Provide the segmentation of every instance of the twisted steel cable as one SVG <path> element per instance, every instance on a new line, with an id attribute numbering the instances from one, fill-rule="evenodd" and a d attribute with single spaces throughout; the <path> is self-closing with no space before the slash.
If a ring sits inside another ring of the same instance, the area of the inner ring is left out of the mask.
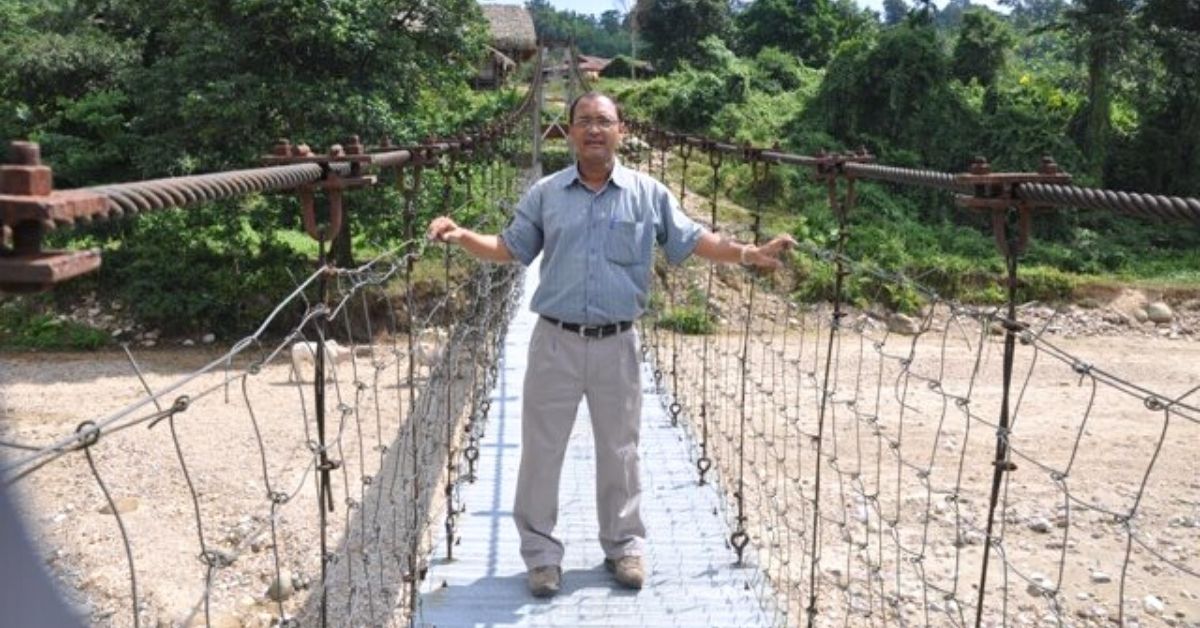
<path id="1" fill-rule="evenodd" d="M 316 164 L 297 164 L 293 165 L 261 168 L 89 187 L 85 191 L 105 196 L 109 199 L 109 213 L 118 216 L 154 210 L 187 206 L 191 204 L 232 198 L 251 193 L 286 190 L 322 179 L 322 167 Z M 349 166 L 342 164 L 334 164 L 329 167 L 340 174 L 349 174 Z"/>
<path id="2" fill-rule="evenodd" d="M 1069 206 L 1087 209 L 1103 209 L 1136 216 L 1169 220 L 1185 220 L 1200 224 L 1200 199 L 1194 198 L 1157 195 L 1064 185 L 1027 183 L 1019 185 L 1016 192 L 1021 199 L 1048 204 Z"/>
<path id="3" fill-rule="evenodd" d="M 848 163 L 844 165 L 844 173 L 858 178 L 892 182 L 902 184 L 922 186 L 962 193 L 968 193 L 972 192 L 972 187 L 957 182 L 954 174 L 931 170 L 906 168 L 874 164 L 856 163 Z"/>

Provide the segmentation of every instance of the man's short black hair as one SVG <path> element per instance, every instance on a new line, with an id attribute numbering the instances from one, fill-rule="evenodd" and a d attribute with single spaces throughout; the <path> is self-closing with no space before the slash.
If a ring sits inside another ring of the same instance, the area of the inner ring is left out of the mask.
<path id="1" fill-rule="evenodd" d="M 602 92 L 594 91 L 589 91 L 578 96 L 570 103 L 568 123 L 574 124 L 574 115 L 577 104 L 583 100 L 588 99 L 604 98 L 608 100 L 613 104 L 617 114 L 617 121 L 623 121 L 623 113 L 620 104 L 612 97 Z"/>

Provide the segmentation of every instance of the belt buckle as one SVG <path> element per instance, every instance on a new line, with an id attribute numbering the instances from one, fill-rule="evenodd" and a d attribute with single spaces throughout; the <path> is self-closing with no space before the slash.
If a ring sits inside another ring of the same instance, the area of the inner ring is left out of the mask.
<path id="1" fill-rule="evenodd" d="M 587 329 L 588 331 L 588 326 L 584 325 L 579 325 L 577 329 L 578 335 L 582 338 L 588 338 Z"/>

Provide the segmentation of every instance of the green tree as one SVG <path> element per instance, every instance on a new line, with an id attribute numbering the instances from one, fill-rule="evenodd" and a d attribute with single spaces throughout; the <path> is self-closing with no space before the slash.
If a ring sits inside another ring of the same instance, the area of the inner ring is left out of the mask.
<path id="1" fill-rule="evenodd" d="M 1135 0 L 1077 0 L 1076 4 L 1065 11 L 1063 27 L 1076 38 L 1076 48 L 1087 70 L 1087 102 L 1083 111 L 1080 138 L 1081 149 L 1089 158 L 1088 169 L 1093 176 L 1101 177 L 1107 158 L 1110 139 L 1114 72 L 1133 33 L 1133 12 Z"/>
<path id="2" fill-rule="evenodd" d="M 883 17 L 885 25 L 894 26 L 903 22 L 909 11 L 909 5 L 903 0 L 884 0 L 883 5 L 884 13 Z"/>
<path id="3" fill-rule="evenodd" d="M 728 6 L 724 0 L 643 0 L 644 8 L 639 8 L 638 14 L 640 19 L 639 32 L 651 49 L 652 60 L 659 71 L 675 68 L 682 62 L 694 59 L 698 42 L 710 36 L 727 39 L 730 33 L 731 18 Z"/>
<path id="4" fill-rule="evenodd" d="M 972 9 L 976 5 L 972 5 L 971 0 L 948 0 L 942 8 L 936 14 L 936 22 L 940 29 L 955 29 L 959 27 L 966 12 Z"/>
<path id="5" fill-rule="evenodd" d="M 616 10 L 607 10 L 600 15 L 599 22 L 599 27 L 607 33 L 612 34 L 617 34 L 623 29 L 623 19 L 621 13 Z"/>
<path id="6" fill-rule="evenodd" d="M 630 35 L 623 26 L 620 11 L 606 11 L 598 21 L 590 15 L 558 10 L 544 0 L 532 0 L 526 4 L 532 16 L 539 39 L 545 43 L 556 43 L 565 44 L 573 41 L 581 53 L 608 57 L 612 57 L 630 51 Z"/>
<path id="7" fill-rule="evenodd" d="M 871 14 L 858 8 L 851 0 L 757 0 L 736 17 L 742 53 L 753 56 L 765 47 L 775 47 L 795 54 L 808 65 L 819 68 L 825 66 L 840 44 L 867 31 L 875 20 Z"/>
<path id="8" fill-rule="evenodd" d="M 982 85 L 989 88 L 993 86 L 1006 61 L 1006 54 L 1015 41 L 1013 34 L 1007 25 L 993 12 L 981 7 L 975 7 L 965 12 L 962 18 L 962 26 L 952 56 L 952 74 L 964 82 L 976 79 Z"/>
<path id="9" fill-rule="evenodd" d="M 903 24 L 880 33 L 877 42 L 863 38 L 853 40 L 842 46 L 828 67 L 817 97 L 806 113 L 807 126 L 828 131 L 846 147 L 863 143 L 877 151 L 895 151 L 894 158 L 940 168 L 961 168 L 973 150 L 977 150 L 976 130 L 977 120 L 958 94 L 951 89 L 949 61 L 936 28 L 916 11 Z"/>
<path id="10" fill-rule="evenodd" d="M 1144 189 L 1179 195 L 1200 195 L 1200 148 L 1196 145 L 1200 134 L 1200 39 L 1200 3 L 1169 0 L 1147 0 L 1141 19 L 1162 64 L 1162 78 L 1156 81 L 1156 73 L 1144 72 L 1143 122 L 1128 160 L 1141 174 L 1133 183 Z"/>

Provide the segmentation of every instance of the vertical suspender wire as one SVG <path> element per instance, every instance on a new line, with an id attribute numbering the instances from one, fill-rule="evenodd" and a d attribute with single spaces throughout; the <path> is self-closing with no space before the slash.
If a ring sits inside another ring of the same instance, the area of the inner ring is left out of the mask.
<path id="1" fill-rule="evenodd" d="M 749 542 L 749 536 L 745 529 L 746 518 L 745 505 L 745 436 L 748 413 L 746 402 L 749 374 L 750 352 L 749 341 L 753 320 L 756 283 L 754 276 L 750 276 L 745 321 L 743 328 L 739 378 L 740 385 L 739 396 L 739 419 L 737 455 L 738 461 L 737 490 L 735 494 L 737 508 L 736 529 L 731 535 L 730 542 L 737 555 L 737 565 L 743 565 L 744 551 Z M 761 207 L 760 184 L 766 165 L 747 153 L 752 176 L 751 181 L 753 200 L 754 226 L 753 240 L 756 246 L 761 242 Z"/>
<path id="2" fill-rule="evenodd" d="M 1004 475 L 1009 468 L 1008 435 L 1010 420 L 1010 398 L 1015 355 L 1016 331 L 1016 297 L 1018 266 L 1018 237 L 1015 222 L 1016 210 L 1011 208 L 1002 216 L 993 215 L 993 229 L 1004 228 L 1004 253 L 1006 269 L 1007 313 L 1002 371 L 1002 393 L 999 419 L 996 434 L 996 442 L 992 483 L 989 501 L 986 534 L 980 573 L 975 624 L 976 628 L 981 627 L 986 595 L 986 586 L 991 548 L 994 542 L 993 535 L 996 508 Z"/>
<path id="3" fill-rule="evenodd" d="M 709 433 L 709 417 L 712 406 L 709 370 L 710 342 L 708 333 L 702 337 L 702 375 L 700 415 L 701 419 L 701 456 L 696 462 L 699 475 L 698 485 L 706 484 L 706 475 L 713 465 L 708 455 Z M 721 152 L 714 150 L 710 142 L 706 142 L 705 148 L 709 151 L 709 159 L 712 171 L 711 199 L 711 227 L 714 233 L 719 231 L 717 220 L 717 196 L 719 185 L 719 175 L 723 157 Z M 705 316 L 712 316 L 713 281 L 716 268 L 710 264 L 708 268 L 705 299 Z"/>
<path id="4" fill-rule="evenodd" d="M 443 368 L 443 373 L 446 383 L 445 396 L 443 400 L 445 407 L 446 466 L 445 470 L 446 476 L 443 492 L 445 513 L 444 527 L 446 534 L 446 561 L 453 561 L 454 529 L 454 507 L 452 499 L 453 485 L 453 421 L 451 400 L 453 379 Z M 448 215 L 451 211 L 452 180 L 457 164 L 457 159 L 450 161 L 443 161 L 439 169 L 442 184 L 441 205 L 441 214 Z M 443 288 L 448 298 L 450 291 L 450 246 L 446 243 L 443 247 Z M 449 367 L 448 350 L 443 355 L 443 366 Z"/>
<path id="5" fill-rule="evenodd" d="M 816 440 L 817 451 L 814 461 L 814 502 L 809 563 L 810 590 L 807 610 L 807 626 L 812 628 L 816 625 L 818 588 L 817 581 L 817 568 L 819 561 L 820 531 L 821 472 L 824 437 L 825 418 L 830 402 L 830 384 L 832 373 L 832 359 L 841 324 L 844 281 L 849 272 L 845 266 L 844 257 L 848 234 L 847 214 L 854 201 L 854 178 L 848 178 L 846 197 L 842 202 L 837 199 L 837 174 L 826 174 L 830 203 L 839 224 L 835 261 L 835 278 L 833 310 L 830 323 L 829 338 L 826 350 L 823 379 L 819 395 L 820 399 Z"/>
<path id="6" fill-rule="evenodd" d="M 672 402 L 669 407 L 671 418 L 671 425 L 674 427 L 678 426 L 678 419 L 683 407 L 680 401 L 680 389 L 678 377 L 679 362 L 678 358 L 679 350 L 679 340 L 682 329 L 677 329 L 672 335 L 672 366 L 671 370 L 672 384 Z M 686 180 L 688 163 L 693 147 L 684 141 L 679 144 L 682 169 L 681 173 L 680 192 L 679 201 L 682 212 L 686 198 L 687 186 Z M 674 292 L 672 289 L 672 308 L 676 307 L 674 300 Z"/>
<path id="7" fill-rule="evenodd" d="M 666 161 L 669 139 L 665 133 L 660 133 L 659 150 L 659 181 L 666 181 Z"/>
<path id="8" fill-rule="evenodd" d="M 316 476 L 319 513 L 321 564 L 321 585 L 320 624 L 323 628 L 327 626 L 328 598 L 328 566 L 329 562 L 327 509 L 332 513 L 333 503 L 330 488 L 330 469 L 326 451 L 325 430 L 325 364 L 326 356 L 325 343 L 328 333 L 327 316 L 325 311 L 328 294 L 328 278 L 324 271 L 327 261 L 326 240 L 327 234 L 322 227 L 318 241 L 318 265 L 322 270 L 318 283 L 318 306 L 321 310 L 315 319 L 318 331 L 318 337 L 314 383 L 314 399 L 318 441 L 318 468 L 321 472 Z"/>
<path id="9" fill-rule="evenodd" d="M 419 527 L 421 490 L 419 477 L 420 465 L 419 427 L 415 416 L 416 404 L 415 381 L 415 345 L 413 331 L 417 321 L 412 279 L 417 251 L 416 234 L 416 211 L 414 203 L 421 190 L 423 166 L 428 154 L 423 152 L 420 158 L 414 162 L 412 184 L 406 191 L 406 229 L 407 249 L 405 259 L 405 290 L 408 338 L 407 361 L 408 418 L 410 438 L 412 510 L 408 554 L 408 583 L 410 625 L 415 625 L 421 577 L 419 563 L 420 542 Z"/>

